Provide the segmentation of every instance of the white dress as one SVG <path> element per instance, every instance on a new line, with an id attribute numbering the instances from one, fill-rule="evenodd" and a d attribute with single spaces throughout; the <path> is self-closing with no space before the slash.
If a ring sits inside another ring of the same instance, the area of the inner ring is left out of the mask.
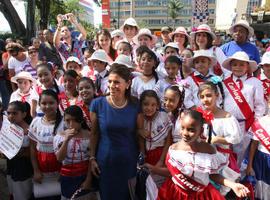
<path id="1" fill-rule="evenodd" d="M 142 76 L 138 76 L 134 78 L 133 77 L 131 88 L 131 92 L 132 96 L 137 97 L 139 99 L 141 94 L 142 94 L 143 91 L 148 90 L 153 90 L 156 84 L 156 81 L 154 77 L 147 82 L 144 82 L 141 77 Z"/>

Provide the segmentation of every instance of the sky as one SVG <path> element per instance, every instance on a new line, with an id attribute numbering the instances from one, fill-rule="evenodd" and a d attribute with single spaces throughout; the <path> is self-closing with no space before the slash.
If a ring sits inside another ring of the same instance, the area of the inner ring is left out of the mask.
<path id="1" fill-rule="evenodd" d="M 24 2 L 18 0 L 16 1 L 12 1 L 13 4 L 20 17 L 21 18 L 23 23 L 26 25 L 26 15 L 25 11 Z M 96 6 L 94 3 L 94 22 L 95 26 L 97 26 L 102 23 L 101 10 L 101 8 Z M 7 21 L 1 12 L 0 13 L 0 20 L 1 24 L 0 29 L 0 33 L 6 32 L 10 32 L 10 28 L 8 23 Z M 90 1 L 92 0 L 87 0 Z"/>

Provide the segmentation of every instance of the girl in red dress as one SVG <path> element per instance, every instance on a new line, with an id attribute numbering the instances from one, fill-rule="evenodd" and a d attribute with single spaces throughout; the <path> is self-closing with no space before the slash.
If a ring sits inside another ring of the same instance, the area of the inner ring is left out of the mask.
<path id="1" fill-rule="evenodd" d="M 225 199 L 210 183 L 210 179 L 219 184 L 221 184 L 231 188 L 239 197 L 244 197 L 248 195 L 249 191 L 246 187 L 241 184 L 232 182 L 224 178 L 217 173 L 227 164 L 227 160 L 223 155 L 219 153 L 209 144 L 198 139 L 203 130 L 203 125 L 204 121 L 201 113 L 194 110 L 187 110 L 181 117 L 181 127 L 180 131 L 182 139 L 178 142 L 172 145 L 169 149 L 166 160 L 167 169 L 165 168 L 158 168 L 155 166 L 147 166 L 151 170 L 169 177 L 159 190 L 157 199 L 160 200 L 170 199 L 193 200 L 214 200 Z"/>

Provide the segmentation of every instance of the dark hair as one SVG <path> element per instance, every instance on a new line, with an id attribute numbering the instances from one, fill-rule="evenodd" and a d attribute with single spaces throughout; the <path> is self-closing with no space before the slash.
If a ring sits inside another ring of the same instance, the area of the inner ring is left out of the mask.
<path id="1" fill-rule="evenodd" d="M 89 83 L 94 90 L 95 90 L 95 85 L 92 79 L 91 79 L 87 77 L 84 77 L 80 78 L 80 79 L 78 83 L 78 86 L 81 82 L 85 81 Z"/>
<path id="2" fill-rule="evenodd" d="M 76 71 L 74 70 L 69 70 L 65 71 L 65 72 L 63 76 L 69 76 L 75 79 L 79 79 L 80 77 Z"/>
<path id="3" fill-rule="evenodd" d="M 103 35 L 107 37 L 111 40 L 109 54 L 114 60 L 116 56 L 116 51 L 113 49 L 112 44 L 112 40 L 110 32 L 109 33 L 108 29 L 103 29 L 99 31 L 96 36 L 97 44 L 100 49 L 102 49 L 98 41 L 101 34 L 102 35 Z"/>
<path id="4" fill-rule="evenodd" d="M 39 104 L 43 96 L 48 95 L 46 96 L 50 96 L 56 100 L 57 104 L 58 105 L 59 105 L 59 103 L 58 94 L 54 91 L 50 89 L 46 89 L 48 90 L 43 90 L 41 94 L 39 100 Z M 60 111 L 59 108 L 60 107 L 57 107 L 56 115 L 56 119 L 53 131 L 53 135 L 57 134 L 56 133 L 56 131 L 58 127 L 62 120 L 62 116 Z"/>
<path id="5" fill-rule="evenodd" d="M 165 91 L 165 92 L 169 90 L 171 90 L 175 92 L 179 97 L 179 100 L 177 108 L 174 112 L 171 113 L 173 114 L 175 118 L 180 114 L 183 112 L 184 108 L 184 105 L 185 91 L 183 87 L 182 90 L 180 90 L 179 85 L 172 85 L 168 87 L 167 87 Z"/>
<path id="6" fill-rule="evenodd" d="M 145 90 L 145 92 L 144 90 L 140 96 L 140 104 L 141 108 L 142 106 L 143 101 L 147 98 L 145 97 L 151 97 L 155 98 L 158 104 L 158 105 L 160 109 L 161 102 L 160 104 L 160 100 L 157 94 L 154 90 Z"/>
<path id="7" fill-rule="evenodd" d="M 40 63 L 42 64 L 38 64 L 36 68 L 37 71 L 38 69 L 43 67 L 47 69 L 49 70 L 47 71 L 50 71 L 53 77 L 54 90 L 55 88 L 57 95 L 61 92 L 60 91 L 57 83 L 55 79 L 54 78 L 54 69 L 51 63 Z"/>
<path id="8" fill-rule="evenodd" d="M 144 47 L 141 51 L 141 54 L 140 58 L 141 60 L 141 56 L 146 53 L 151 59 L 153 59 L 155 64 L 152 70 L 152 75 L 153 73 L 156 82 L 159 80 L 158 75 L 156 71 L 157 66 L 159 65 L 159 61 L 155 53 L 156 52 L 154 52 L 150 49 L 147 47 L 145 49 Z"/>
<path id="9" fill-rule="evenodd" d="M 80 107 L 76 105 L 72 105 L 65 109 L 64 113 L 64 117 L 65 115 L 69 115 L 73 117 L 74 117 L 76 122 L 81 123 L 81 127 L 84 129 L 90 130 L 90 129 L 87 124 L 84 118 L 83 112 Z"/>
<path id="10" fill-rule="evenodd" d="M 23 120 L 29 125 L 31 124 L 32 120 L 32 118 L 30 112 L 31 109 L 29 103 L 27 102 L 18 101 L 14 101 L 8 104 L 10 105 L 7 106 L 14 106 L 16 110 L 20 111 L 24 113 L 26 113 L 26 115 L 24 119 Z"/>
<path id="11" fill-rule="evenodd" d="M 212 47 L 213 45 L 213 39 L 211 35 L 210 34 L 205 32 L 207 36 L 207 43 L 205 48 L 208 49 Z M 195 49 L 195 50 L 199 50 L 199 47 L 197 43 L 196 42 L 197 33 L 196 32 L 194 41 Z"/>
<path id="12" fill-rule="evenodd" d="M 199 112 L 193 109 L 188 109 L 183 112 L 185 116 L 189 116 L 195 120 L 197 122 L 198 122 L 201 127 L 203 127 L 203 126 L 205 122 L 204 118 L 203 117 L 202 113 Z"/>
<path id="13" fill-rule="evenodd" d="M 167 57 L 165 61 L 165 65 L 168 63 L 176 63 L 179 67 L 181 78 L 184 79 L 184 76 L 182 68 L 182 60 L 177 56 L 172 55 L 168 57 Z"/>
<path id="14" fill-rule="evenodd" d="M 207 81 L 199 85 L 198 95 L 204 91 L 204 90 L 208 89 L 212 90 L 217 94 L 219 94 L 219 91 L 220 91 L 222 99 L 222 101 L 220 105 L 221 108 L 225 107 L 224 106 L 224 102 L 225 96 L 223 86 L 221 82 L 219 82 L 216 84 L 214 84 L 214 83 L 210 81 Z M 219 90 L 218 89 L 219 87 Z"/>
<path id="15" fill-rule="evenodd" d="M 189 42 L 189 40 L 187 36 L 185 34 L 185 41 L 183 45 L 185 48 L 188 46 Z M 174 34 L 172 38 L 173 43 L 174 41 L 175 34 Z M 177 34 L 182 34 L 180 33 L 175 33 Z"/>
<path id="16" fill-rule="evenodd" d="M 132 77 L 132 75 L 129 69 L 124 65 L 116 63 L 115 63 L 113 64 L 112 64 L 110 69 L 109 71 L 109 75 L 112 74 L 116 74 L 125 80 L 126 82 L 131 81 Z M 125 95 L 129 101 L 130 100 L 132 103 L 136 103 L 137 102 L 134 97 L 131 96 L 131 86 L 129 86 L 129 88 L 125 90 Z"/>

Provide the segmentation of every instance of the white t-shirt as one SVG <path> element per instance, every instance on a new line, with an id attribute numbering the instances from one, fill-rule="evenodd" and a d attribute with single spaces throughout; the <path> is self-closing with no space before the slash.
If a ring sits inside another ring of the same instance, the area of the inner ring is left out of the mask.
<path id="1" fill-rule="evenodd" d="M 15 58 L 11 56 L 8 62 L 8 68 L 10 69 L 14 69 L 15 71 L 15 75 L 17 74 L 21 71 L 22 71 L 24 65 L 28 63 L 30 60 L 27 56 L 26 59 L 24 61 L 20 61 Z"/>

